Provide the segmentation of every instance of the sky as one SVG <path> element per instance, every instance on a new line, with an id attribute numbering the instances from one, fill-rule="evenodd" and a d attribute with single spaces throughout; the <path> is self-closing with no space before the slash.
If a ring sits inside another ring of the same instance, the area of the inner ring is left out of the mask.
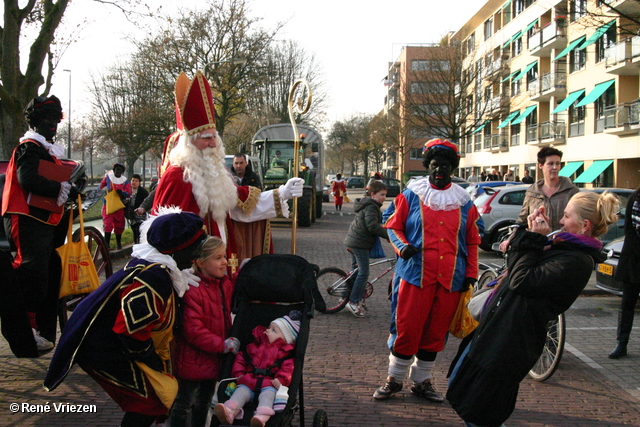
<path id="1" fill-rule="evenodd" d="M 360 113 L 375 114 L 383 108 L 386 90 L 382 81 L 386 75 L 388 64 L 398 57 L 404 44 L 436 43 L 442 36 L 461 27 L 484 4 L 476 0 L 396 0 L 389 2 L 374 2 L 362 0 L 335 0 L 313 1 L 285 0 L 249 0 L 252 16 L 261 17 L 263 26 L 268 28 L 281 21 L 287 22 L 277 38 L 298 40 L 307 51 L 314 54 L 323 71 L 329 98 L 326 128 L 335 121 Z M 90 107 L 87 101 L 86 88 L 90 80 L 90 75 L 126 56 L 133 49 L 128 39 L 141 36 L 140 29 L 127 21 L 114 9 L 86 0 L 72 1 L 66 16 L 66 30 L 86 18 L 92 21 L 80 32 L 80 39 L 69 47 L 62 57 L 57 68 L 52 92 L 60 98 L 66 113 L 70 97 L 72 119 L 88 112 Z M 169 12 L 178 1 L 154 0 L 153 4 L 162 4 Z M 71 93 L 69 97 L 69 80 L 71 80 Z"/>

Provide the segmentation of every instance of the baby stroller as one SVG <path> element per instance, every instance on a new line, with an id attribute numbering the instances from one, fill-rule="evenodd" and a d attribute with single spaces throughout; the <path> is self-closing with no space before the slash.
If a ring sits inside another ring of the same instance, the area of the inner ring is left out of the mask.
<path id="1" fill-rule="evenodd" d="M 321 312 L 325 310 L 325 304 L 318 290 L 315 278 L 318 268 L 309 263 L 305 259 L 295 255 L 270 254 L 254 257 L 243 267 L 238 276 L 235 289 L 233 310 L 235 317 L 230 336 L 237 337 L 241 343 L 241 350 L 253 340 L 252 331 L 258 325 L 268 326 L 272 320 L 288 314 L 292 310 L 299 310 L 302 314 L 300 329 L 295 348 L 294 363 L 294 370 L 290 387 L 288 401 L 284 411 L 277 413 L 268 420 L 267 427 L 290 427 L 296 411 L 300 409 L 300 426 L 304 427 L 304 414 L 303 371 L 304 359 L 310 331 L 310 321 L 316 309 Z M 257 402 L 255 398 L 244 407 L 244 419 L 235 421 L 233 425 L 248 426 Z M 323 410 L 319 410 L 314 414 L 313 427 L 328 427 L 327 413 Z M 222 373 L 222 379 L 231 377 L 234 355 L 228 354 L 224 362 Z M 221 403 L 229 399 L 225 392 L 230 381 L 223 380 L 219 385 L 215 399 Z M 213 415 L 211 427 L 221 426 L 219 420 Z"/>

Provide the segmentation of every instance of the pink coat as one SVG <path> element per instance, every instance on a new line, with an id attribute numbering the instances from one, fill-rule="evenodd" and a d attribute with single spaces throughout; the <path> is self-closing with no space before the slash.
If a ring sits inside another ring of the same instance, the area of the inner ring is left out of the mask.
<path id="1" fill-rule="evenodd" d="M 253 329 L 254 342 L 247 346 L 247 351 L 251 359 L 251 364 L 256 368 L 266 368 L 272 366 L 275 361 L 288 355 L 293 352 L 295 345 L 286 343 L 283 339 L 277 339 L 273 343 L 269 343 L 268 338 L 264 333 L 266 327 L 262 326 L 258 326 Z M 252 366 L 245 362 L 244 354 L 241 352 L 237 354 L 232 371 L 232 377 L 242 376 L 236 383 L 245 385 L 253 390 L 256 385 L 256 379 L 254 375 L 248 372 Z M 288 387 L 290 385 L 294 367 L 294 359 L 290 358 L 283 361 L 279 369 L 275 367 L 276 374 L 274 378 L 278 379 L 281 384 Z M 270 377 L 263 380 L 262 387 L 271 386 Z"/>
<path id="2" fill-rule="evenodd" d="M 215 379 L 219 381 L 222 364 L 222 354 L 224 350 L 224 341 L 229 335 L 231 327 L 231 306 L 234 283 L 226 276 L 221 279 L 210 279 L 201 276 L 200 287 L 190 287 L 185 294 L 183 302 L 183 316 L 181 329 L 176 332 L 172 349 L 173 375 L 186 380 L 198 381 Z"/>

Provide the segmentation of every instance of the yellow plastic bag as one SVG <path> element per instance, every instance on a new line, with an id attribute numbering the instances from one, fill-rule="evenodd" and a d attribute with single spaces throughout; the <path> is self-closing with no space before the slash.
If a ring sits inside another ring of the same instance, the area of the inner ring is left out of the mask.
<path id="1" fill-rule="evenodd" d="M 84 294 L 89 293 L 96 289 L 100 286 L 100 281 L 90 252 L 84 240 L 84 228 L 81 199 L 79 195 L 78 200 L 80 224 L 80 233 L 81 239 L 77 242 L 73 242 L 72 237 L 73 214 L 69 215 L 69 225 L 67 239 L 67 243 L 56 249 L 61 259 L 62 265 L 62 271 L 59 297 L 62 298 L 69 295 Z"/>
<path id="2" fill-rule="evenodd" d="M 141 369 L 149 381 L 159 399 L 167 409 L 171 408 L 178 393 L 178 383 L 176 378 L 172 375 L 154 370 L 142 362 L 136 361 L 136 365 Z"/>
<path id="3" fill-rule="evenodd" d="M 345 194 L 344 197 L 344 201 L 347 203 L 351 202 L 351 201 L 348 196 L 348 195 Z"/>
<path id="4" fill-rule="evenodd" d="M 115 189 L 108 192 L 105 197 L 106 203 L 106 213 L 109 215 L 114 213 L 120 210 L 126 208 L 116 190 Z"/>
<path id="5" fill-rule="evenodd" d="M 461 339 L 465 337 L 470 333 L 478 326 L 479 322 L 472 318 L 467 307 L 467 305 L 472 295 L 472 290 L 469 290 L 461 294 L 458 306 L 449 328 L 449 333 Z"/>

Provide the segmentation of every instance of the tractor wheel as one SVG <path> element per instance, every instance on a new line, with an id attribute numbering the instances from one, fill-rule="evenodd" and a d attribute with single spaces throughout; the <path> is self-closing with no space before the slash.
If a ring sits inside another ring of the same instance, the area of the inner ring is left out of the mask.
<path id="1" fill-rule="evenodd" d="M 307 227 L 311 226 L 312 220 L 312 188 L 308 187 L 304 187 L 303 191 L 303 195 L 298 200 L 298 224 L 302 227 Z"/>
<path id="2" fill-rule="evenodd" d="M 316 197 L 316 218 L 321 218 L 322 216 L 322 210 L 323 204 L 322 193 L 318 194 L 317 192 Z"/>

